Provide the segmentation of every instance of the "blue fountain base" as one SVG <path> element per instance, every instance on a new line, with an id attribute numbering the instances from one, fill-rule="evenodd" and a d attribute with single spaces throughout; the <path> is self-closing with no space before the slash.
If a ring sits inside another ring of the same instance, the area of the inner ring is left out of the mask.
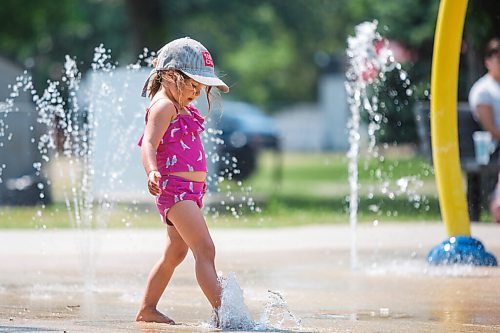
<path id="1" fill-rule="evenodd" d="M 462 264 L 480 266 L 497 266 L 497 260 L 491 253 L 487 253 L 482 243 L 478 240 L 468 236 L 456 236 L 448 239 L 433 248 L 428 255 L 428 263 L 434 265 L 441 265 Z"/>

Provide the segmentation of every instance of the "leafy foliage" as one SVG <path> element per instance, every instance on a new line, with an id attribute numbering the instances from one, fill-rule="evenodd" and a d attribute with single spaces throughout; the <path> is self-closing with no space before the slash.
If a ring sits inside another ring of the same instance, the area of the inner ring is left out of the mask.
<path id="1" fill-rule="evenodd" d="M 413 84 L 418 87 L 416 97 L 421 98 L 428 86 L 433 37 L 439 1 L 430 0 L 402 0 L 394 1 L 372 0 L 296 0 L 292 1 L 270 0 L 229 1 L 219 0 L 185 0 L 181 1 L 149 0 L 67 0 L 63 1 L 35 0 L 19 1 L 3 0 L 0 9 L 0 18 L 3 22 L 0 34 L 0 52 L 25 67 L 31 68 L 38 82 L 60 77 L 65 54 L 69 54 L 86 63 L 91 60 L 94 47 L 102 43 L 112 51 L 114 58 L 123 65 L 134 61 L 144 46 L 154 50 L 159 49 L 165 41 L 189 35 L 202 41 L 212 52 L 218 68 L 222 69 L 233 90 L 233 96 L 256 103 L 274 111 L 277 106 L 316 99 L 316 83 L 324 71 L 315 61 L 319 53 L 344 57 L 346 36 L 353 34 L 353 27 L 362 21 L 377 19 L 380 27 L 385 27 L 384 35 L 412 50 L 416 56 L 407 66 Z M 479 47 L 490 33 L 498 31 L 498 12 L 496 0 L 483 0 L 470 3 L 465 30 L 471 47 Z M 472 61 L 477 63 L 482 64 L 478 55 Z M 467 88 L 463 83 L 461 88 L 464 92 Z"/>

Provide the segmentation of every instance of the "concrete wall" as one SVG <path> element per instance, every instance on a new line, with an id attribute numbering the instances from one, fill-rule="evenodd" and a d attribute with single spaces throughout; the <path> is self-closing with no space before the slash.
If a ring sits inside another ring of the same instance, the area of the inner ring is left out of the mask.
<path id="1" fill-rule="evenodd" d="M 334 74 L 324 75 L 319 82 L 319 107 L 323 115 L 323 149 L 335 151 L 347 151 L 349 147 L 348 138 L 347 123 L 350 117 L 347 103 L 347 99 L 345 87 L 345 77 L 342 72 L 341 74 Z"/>
<path id="2" fill-rule="evenodd" d="M 145 111 L 150 102 L 149 98 L 140 97 L 144 82 L 149 74 L 150 69 L 130 70 L 123 68 L 118 68 L 109 73 L 101 72 L 91 73 L 83 80 L 78 97 L 85 108 L 92 107 L 96 123 L 93 162 L 94 175 L 93 190 L 94 198 L 98 200 L 105 198 L 114 201 L 125 201 L 154 202 L 147 189 L 147 178 L 141 162 L 140 148 L 137 144 L 144 130 L 145 122 Z M 201 95 L 197 100 L 197 106 L 202 114 L 206 114 L 207 105 L 205 96 Z M 211 150 L 211 142 L 204 142 L 205 151 Z M 214 170 L 212 163 L 208 162 L 209 171 Z"/>
<path id="3" fill-rule="evenodd" d="M 45 163 L 38 149 L 38 141 L 41 135 L 45 132 L 45 128 L 37 122 L 37 114 L 29 92 L 20 91 L 19 96 L 11 98 L 12 89 L 8 85 L 15 85 L 17 77 L 23 75 L 23 70 L 6 60 L 0 57 L 0 104 L 0 205 L 33 205 L 39 203 L 49 203 L 51 199 L 51 191 L 45 175 Z M 7 99 L 13 99 L 13 105 L 6 103 Z M 41 163 L 39 167 L 34 163 Z"/>
<path id="4" fill-rule="evenodd" d="M 343 74 L 329 74 L 322 77 L 319 83 L 318 103 L 300 104 L 294 105 L 278 112 L 275 116 L 279 128 L 282 135 L 282 146 L 284 151 L 309 151 L 313 152 L 322 151 L 333 151 L 346 152 L 349 148 L 347 126 L 350 115 L 347 103 L 347 98 L 344 85 L 345 80 Z M 366 135 L 362 135 L 364 143 L 366 140 Z"/>
<path id="5" fill-rule="evenodd" d="M 150 200 L 146 184 L 147 179 L 141 163 L 140 154 L 140 149 L 137 145 L 144 128 L 145 109 L 149 103 L 149 99 L 140 97 L 143 84 L 149 72 L 149 70 L 131 71 L 121 67 L 110 72 L 92 72 L 85 77 L 81 84 L 78 96 L 82 109 L 92 113 L 96 125 L 94 129 L 95 140 L 92 167 L 94 171 L 93 192 L 95 199 L 108 199 L 113 201 Z"/>
<path id="6" fill-rule="evenodd" d="M 321 112 L 316 104 L 300 104 L 288 108 L 278 113 L 274 116 L 277 122 L 279 130 L 281 134 L 281 146 L 284 151 L 321 151 L 323 148 L 324 135 L 323 131 L 324 127 L 323 124 L 324 114 Z"/>

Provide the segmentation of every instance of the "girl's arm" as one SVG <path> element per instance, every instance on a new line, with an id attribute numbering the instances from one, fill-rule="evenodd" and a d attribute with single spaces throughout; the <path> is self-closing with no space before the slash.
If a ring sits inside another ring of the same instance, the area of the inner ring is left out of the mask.
<path id="1" fill-rule="evenodd" d="M 143 139 L 141 146 L 141 157 L 144 168 L 148 177 L 148 188 L 150 193 L 154 195 L 159 195 L 161 192 L 159 185 L 159 181 L 161 176 L 158 170 L 156 156 L 156 152 L 159 144 L 164 134 L 168 127 L 170 122 L 176 114 L 176 110 L 172 102 L 166 99 L 160 100 L 149 110 L 148 121 L 145 128 Z"/>

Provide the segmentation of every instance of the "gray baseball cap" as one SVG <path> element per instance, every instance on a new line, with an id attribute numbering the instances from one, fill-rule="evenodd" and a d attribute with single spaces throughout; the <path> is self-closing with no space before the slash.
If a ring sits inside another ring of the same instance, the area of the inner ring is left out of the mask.
<path id="1" fill-rule="evenodd" d="M 159 50 L 157 54 L 158 61 L 156 66 L 149 75 L 142 90 L 142 97 L 146 96 L 149 81 L 152 75 L 157 72 L 162 70 L 175 69 L 180 71 L 189 77 L 198 82 L 207 86 L 214 86 L 223 92 L 227 93 L 229 88 L 215 73 L 214 63 L 209 52 L 202 44 L 195 40 L 188 37 L 177 39 L 168 43 Z"/>

